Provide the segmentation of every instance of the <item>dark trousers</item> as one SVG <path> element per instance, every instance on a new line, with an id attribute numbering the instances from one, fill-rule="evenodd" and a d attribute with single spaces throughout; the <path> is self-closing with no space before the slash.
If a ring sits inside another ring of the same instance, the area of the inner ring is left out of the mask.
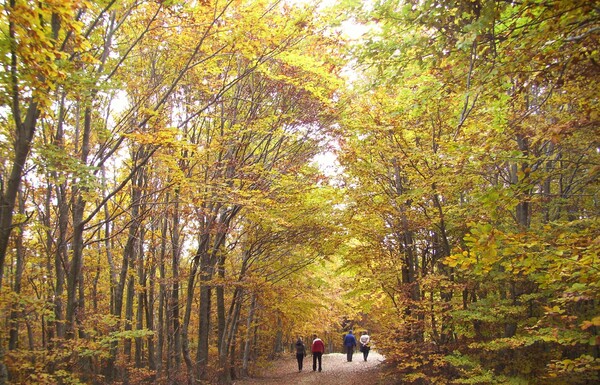
<path id="1" fill-rule="evenodd" d="M 352 346 L 346 346 L 347 352 L 347 361 L 352 361 L 353 351 L 354 353 L 354 347 Z"/>
<path id="2" fill-rule="evenodd" d="M 363 354 L 364 361 L 367 361 L 368 353 L 369 355 L 370 347 L 368 346 L 364 346 L 360 348 Z"/>
<path id="3" fill-rule="evenodd" d="M 318 362 L 318 370 L 321 371 L 322 371 L 322 354 L 324 353 L 318 352 L 314 352 L 312 353 L 313 357 L 313 371 L 317 370 L 317 360 Z"/>
<path id="4" fill-rule="evenodd" d="M 303 366 L 303 362 L 304 354 L 298 353 L 297 352 L 296 356 L 298 363 L 298 369 L 301 370 L 302 370 Z"/>

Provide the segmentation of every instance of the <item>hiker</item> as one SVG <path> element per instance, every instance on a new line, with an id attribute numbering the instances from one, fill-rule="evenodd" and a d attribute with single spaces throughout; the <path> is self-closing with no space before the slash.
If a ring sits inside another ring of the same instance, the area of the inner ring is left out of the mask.
<path id="1" fill-rule="evenodd" d="M 325 351 L 325 346 L 322 340 L 314 333 L 312 343 L 311 350 L 313 357 L 313 371 L 317 371 L 317 360 L 318 362 L 318 371 L 321 372 L 322 370 L 322 356 Z"/>
<path id="2" fill-rule="evenodd" d="M 351 329 L 346 336 L 344 338 L 344 345 L 347 351 L 347 361 L 350 362 L 352 361 L 352 358 L 354 350 L 357 344 L 355 336 L 354 337 L 353 333 Z"/>
<path id="3" fill-rule="evenodd" d="M 306 350 L 305 345 L 301 337 L 298 337 L 298 338 L 295 345 L 296 349 L 296 356 L 298 363 L 298 370 L 302 372 L 303 364 L 303 360 L 306 355 Z"/>
<path id="4" fill-rule="evenodd" d="M 367 332 L 368 331 L 363 331 L 362 334 L 359 339 L 360 345 L 360 350 L 363 354 L 364 361 L 367 361 L 367 359 L 370 349 L 370 344 L 369 346 L 370 341 L 370 337 Z"/>

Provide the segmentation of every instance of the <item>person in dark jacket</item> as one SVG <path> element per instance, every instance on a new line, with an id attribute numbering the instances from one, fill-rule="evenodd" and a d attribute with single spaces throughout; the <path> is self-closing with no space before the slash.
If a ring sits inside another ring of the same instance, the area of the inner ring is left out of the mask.
<path id="1" fill-rule="evenodd" d="M 305 345 L 301 337 L 298 337 L 298 340 L 297 340 L 295 345 L 296 349 L 296 356 L 298 363 L 298 370 L 302 372 L 303 364 L 303 360 L 306 355 L 306 350 Z"/>
<path id="2" fill-rule="evenodd" d="M 313 357 L 313 371 L 316 371 L 317 367 L 317 361 L 318 363 L 318 371 L 321 372 L 322 370 L 322 356 L 325 351 L 325 346 L 322 340 L 314 333 L 313 337 L 313 341 L 311 346 L 311 350 Z"/>
<path id="3" fill-rule="evenodd" d="M 354 337 L 353 333 L 351 329 L 346 335 L 344 338 L 344 345 L 346 349 L 347 353 L 347 361 L 351 363 L 354 350 L 357 344 L 355 336 Z"/>

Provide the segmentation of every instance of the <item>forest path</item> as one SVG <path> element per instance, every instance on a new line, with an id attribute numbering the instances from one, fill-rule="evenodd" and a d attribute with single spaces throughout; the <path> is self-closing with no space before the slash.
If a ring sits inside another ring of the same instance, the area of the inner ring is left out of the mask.
<path id="1" fill-rule="evenodd" d="M 345 354 L 335 353 L 324 355 L 322 363 L 323 372 L 312 372 L 312 356 L 308 355 L 304 360 L 303 371 L 298 371 L 296 359 L 292 357 L 275 361 L 272 366 L 268 368 L 260 375 L 254 378 L 235 381 L 234 385 L 256 385 L 261 384 L 284 385 L 307 385 L 311 384 L 328 385 L 382 385 L 386 384 L 379 378 L 380 367 L 385 358 L 375 351 L 371 351 L 367 361 L 363 360 L 362 353 L 358 352 L 354 355 L 352 362 L 348 362 Z"/>

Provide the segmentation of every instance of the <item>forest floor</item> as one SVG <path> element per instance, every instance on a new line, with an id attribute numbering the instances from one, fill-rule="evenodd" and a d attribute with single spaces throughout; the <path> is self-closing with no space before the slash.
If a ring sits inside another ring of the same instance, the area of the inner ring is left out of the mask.
<path id="1" fill-rule="evenodd" d="M 254 378 L 235 381 L 234 385 L 257 385 L 261 384 L 282 385 L 307 385 L 311 384 L 328 385 L 388 385 L 392 382 L 386 382 L 381 374 L 385 358 L 375 351 L 371 351 L 367 361 L 363 360 L 362 353 L 358 352 L 354 355 L 352 362 L 348 362 L 345 354 L 339 353 L 327 354 L 323 356 L 322 366 L 323 372 L 312 372 L 312 356 L 307 356 L 304 360 L 304 367 L 302 371 L 298 371 L 296 357 L 283 358 L 275 361 L 261 373 Z"/>

